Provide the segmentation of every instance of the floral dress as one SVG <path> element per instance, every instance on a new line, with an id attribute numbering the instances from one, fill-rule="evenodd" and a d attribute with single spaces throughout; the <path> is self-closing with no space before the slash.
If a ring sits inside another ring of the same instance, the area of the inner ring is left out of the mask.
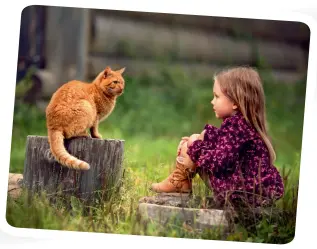
<path id="1" fill-rule="evenodd" d="M 197 140 L 189 147 L 187 153 L 200 170 L 208 174 L 215 200 L 220 204 L 224 204 L 227 200 L 233 203 L 237 201 L 243 201 L 253 206 L 257 206 L 270 204 L 275 200 L 281 198 L 284 193 L 284 185 L 281 177 L 275 166 L 270 163 L 269 152 L 264 142 L 254 128 L 246 121 L 241 112 L 238 112 L 232 116 L 225 119 L 219 129 L 209 124 L 205 126 L 206 132 L 203 140 Z"/>

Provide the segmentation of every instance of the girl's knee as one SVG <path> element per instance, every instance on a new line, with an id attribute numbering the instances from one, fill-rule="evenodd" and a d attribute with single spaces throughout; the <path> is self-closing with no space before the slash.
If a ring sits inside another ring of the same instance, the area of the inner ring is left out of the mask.
<path id="1" fill-rule="evenodd" d="M 198 139 L 203 140 L 204 140 L 204 137 L 206 130 L 203 130 L 201 134 L 199 134 Z"/>
<path id="2" fill-rule="evenodd" d="M 197 140 L 197 138 L 198 138 L 200 134 L 192 134 L 189 139 L 192 139 Z"/>
<path id="3" fill-rule="evenodd" d="M 180 152 L 181 155 L 187 155 L 188 146 L 188 142 L 186 142 L 182 144 Z"/>
<path id="4" fill-rule="evenodd" d="M 199 139 L 199 135 L 201 134 L 194 134 L 192 135 L 191 135 L 188 141 L 188 146 L 189 146 L 195 141 Z"/>

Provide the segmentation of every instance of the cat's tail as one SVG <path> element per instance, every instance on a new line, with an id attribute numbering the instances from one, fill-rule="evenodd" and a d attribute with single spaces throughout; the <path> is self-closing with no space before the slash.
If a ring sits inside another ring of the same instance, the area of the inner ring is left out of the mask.
<path id="1" fill-rule="evenodd" d="M 54 130 L 52 131 L 48 131 L 48 138 L 49 140 L 51 153 L 52 153 L 57 161 L 64 166 L 72 169 L 81 170 L 89 170 L 91 166 L 87 163 L 69 154 L 64 145 L 64 137 L 62 132 L 60 131 Z"/>

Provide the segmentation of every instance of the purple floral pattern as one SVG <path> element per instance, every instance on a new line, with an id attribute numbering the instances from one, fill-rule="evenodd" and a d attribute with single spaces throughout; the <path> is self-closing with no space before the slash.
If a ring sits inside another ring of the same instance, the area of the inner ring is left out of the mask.
<path id="1" fill-rule="evenodd" d="M 203 141 L 199 140 L 195 141 L 188 149 L 187 153 L 200 170 L 206 172 L 209 176 L 212 189 L 216 201 L 223 204 L 227 200 L 233 201 L 245 200 L 251 205 L 256 206 L 269 204 L 283 196 L 284 192 L 284 186 L 283 181 L 276 167 L 270 163 L 268 150 L 264 142 L 254 128 L 246 121 L 241 112 L 237 112 L 236 114 L 225 119 L 219 129 L 209 124 L 205 126 L 206 132 Z"/>

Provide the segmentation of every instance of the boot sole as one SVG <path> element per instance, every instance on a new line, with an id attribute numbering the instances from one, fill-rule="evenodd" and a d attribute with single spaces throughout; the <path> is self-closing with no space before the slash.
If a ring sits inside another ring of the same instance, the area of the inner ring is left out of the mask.
<path id="1" fill-rule="evenodd" d="M 192 193 L 192 190 L 185 191 L 171 192 L 164 192 L 156 191 L 151 188 L 149 190 L 156 193 L 164 195 L 168 195 L 179 196 L 183 194 L 187 194 L 188 195 Z"/>
<path id="2" fill-rule="evenodd" d="M 191 194 L 191 192 L 173 192 L 167 193 L 161 192 L 163 193 L 157 193 L 161 196 L 168 196 L 179 197 L 183 196 L 187 197 L 185 196 L 190 196 Z"/>

